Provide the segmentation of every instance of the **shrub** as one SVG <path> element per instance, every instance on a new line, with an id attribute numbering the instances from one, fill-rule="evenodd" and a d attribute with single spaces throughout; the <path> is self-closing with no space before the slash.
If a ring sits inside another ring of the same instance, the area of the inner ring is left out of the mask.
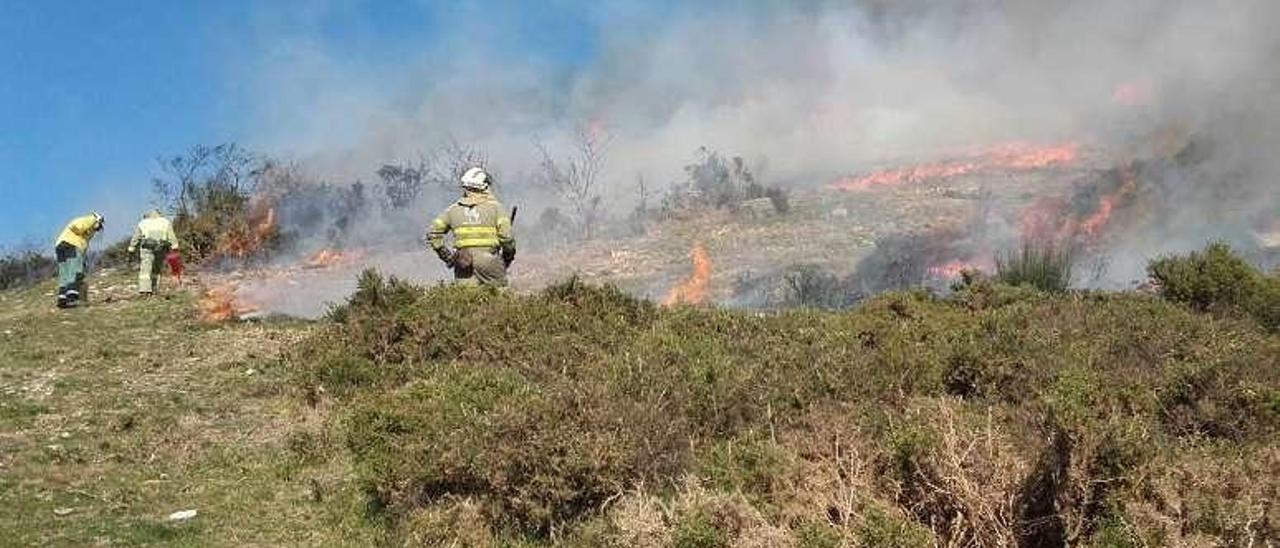
<path id="1" fill-rule="evenodd" d="M 795 535 L 795 545 L 799 548 L 839 548 L 841 545 L 841 537 L 838 532 L 828 526 L 813 524 L 806 524 L 799 527 Z"/>
<path id="2" fill-rule="evenodd" d="M 1238 255 L 1226 243 L 1216 242 L 1209 245 L 1203 250 L 1180 257 L 1167 257 L 1151 261 L 1148 266 L 1148 273 L 1157 284 L 1161 295 L 1168 300 L 1185 304 L 1199 311 L 1211 311 L 1250 316 L 1271 331 L 1280 330 L 1280 278 L 1265 275 Z"/>
<path id="3" fill-rule="evenodd" d="M 678 523 L 676 527 L 672 545 L 676 548 L 717 548 L 729 546 L 729 541 L 725 538 L 725 534 L 714 524 L 709 516 L 700 512 L 694 512 L 683 517 Z"/>
<path id="4" fill-rule="evenodd" d="M 115 267 L 128 267 L 133 261 L 133 255 L 128 252 L 129 239 L 125 238 L 107 246 L 99 252 L 94 254 L 94 265 L 100 268 Z"/>
<path id="5" fill-rule="evenodd" d="M 1025 242 L 1020 250 L 1011 251 L 1004 255 L 996 258 L 996 279 L 1000 282 L 1015 286 L 1026 285 L 1045 291 L 1058 292 L 1065 291 L 1070 283 L 1072 259 L 1070 252 L 1064 249 L 1056 248 L 1051 244 L 1042 244 L 1029 242 Z"/>
<path id="6" fill-rule="evenodd" d="M 857 310 L 834 313 L 807 309 L 762 315 L 729 310 L 657 307 L 612 288 L 589 286 L 574 278 L 527 297 L 454 286 L 425 289 L 367 272 L 349 302 L 332 310 L 331 322 L 291 352 L 304 392 L 338 397 L 340 434 L 364 483 L 400 534 L 427 539 L 459 507 L 479 521 L 473 529 L 540 542 L 612 538 L 658 543 L 731 544 L 759 535 L 824 544 L 830 535 L 889 546 L 927 543 L 1057 545 L 1112 537 L 1116 520 L 1136 524 L 1142 474 L 1154 459 L 1177 459 L 1189 444 L 1220 439 L 1243 451 L 1265 446 L 1280 426 L 1280 371 L 1267 366 L 1280 357 L 1280 339 L 1143 295 L 1059 294 L 973 282 L 951 301 L 912 292 L 873 297 Z M 1206 497 L 1205 507 L 1234 503 L 1225 490 Z M 983 287 L 991 290 L 980 307 L 973 302 Z"/>
<path id="7" fill-rule="evenodd" d="M 922 232 L 885 235 L 876 239 L 874 249 L 859 261 L 849 284 L 852 288 L 864 294 L 873 294 L 890 290 L 904 290 L 921 287 L 931 278 L 930 267 L 966 253 L 957 244 L 963 240 L 960 234 L 950 230 L 929 230 Z"/>
<path id="8" fill-rule="evenodd" d="M 867 546 L 901 548 L 936 545 L 935 540 L 929 533 L 927 529 L 916 523 L 905 520 L 877 508 L 872 508 L 867 514 L 857 530 L 861 546 Z"/>
<path id="9" fill-rule="evenodd" d="M 56 263 L 53 258 L 44 255 L 32 249 L 26 249 L 11 252 L 0 258 L 0 290 L 26 286 L 53 277 L 56 271 Z"/>
<path id="10" fill-rule="evenodd" d="M 797 265 L 787 269 L 782 276 L 787 290 L 783 303 L 783 307 L 839 308 L 849 305 L 854 297 L 852 289 L 848 287 L 844 281 L 834 275 L 825 272 L 815 265 Z"/>
<path id="11" fill-rule="evenodd" d="M 779 214 L 784 215 L 788 213 L 790 209 L 789 194 L 787 190 L 777 187 L 769 187 L 765 192 L 765 196 L 769 198 L 774 210 Z"/>
<path id="12" fill-rule="evenodd" d="M 714 488 L 728 492 L 742 492 L 748 495 L 767 499 L 777 486 L 775 482 L 781 477 L 781 457 L 777 448 L 767 439 L 762 439 L 761 435 L 753 433 L 713 444 L 703 454 L 700 459 L 698 476 L 706 479 Z"/>

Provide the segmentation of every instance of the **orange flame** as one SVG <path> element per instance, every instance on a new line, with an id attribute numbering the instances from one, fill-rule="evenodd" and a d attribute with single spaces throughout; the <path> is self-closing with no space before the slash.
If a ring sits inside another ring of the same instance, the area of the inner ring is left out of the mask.
<path id="1" fill-rule="evenodd" d="M 1080 224 L 1080 232 L 1084 235 L 1090 237 L 1096 237 L 1102 228 L 1106 225 L 1110 218 L 1117 196 L 1115 195 L 1105 195 L 1100 198 L 1096 210 L 1088 217 L 1083 220 Z"/>
<path id="2" fill-rule="evenodd" d="M 1056 243 L 1071 241 L 1078 243 L 1090 244 L 1097 240 L 1113 220 L 1113 215 L 1117 208 L 1122 206 L 1137 189 L 1137 183 L 1131 166 L 1122 166 L 1117 173 L 1121 182 L 1111 191 L 1100 196 L 1090 212 L 1086 215 L 1070 212 L 1066 200 L 1051 198 L 1042 198 L 1023 211 L 1021 222 L 1021 231 L 1023 239 Z"/>
<path id="3" fill-rule="evenodd" d="M 347 251 L 331 249 L 326 248 L 319 251 L 310 256 L 304 263 L 302 267 L 311 269 L 326 268 L 347 264 L 358 260 L 363 254 L 360 250 L 351 251 Z"/>
<path id="4" fill-rule="evenodd" d="M 952 279 L 959 278 L 963 272 L 981 270 L 976 264 L 971 262 L 958 260 L 954 260 L 928 268 L 929 275 L 935 278 L 944 279 Z"/>
<path id="5" fill-rule="evenodd" d="M 264 243 L 276 232 L 275 209 L 264 202 L 260 202 L 249 211 L 245 228 L 234 228 L 223 237 L 214 253 L 215 257 L 232 257 L 242 259 L 250 256 L 259 251 Z"/>
<path id="6" fill-rule="evenodd" d="M 201 320 L 207 322 L 220 322 L 235 319 L 257 310 L 255 306 L 237 297 L 234 286 L 227 284 L 207 289 L 197 302 Z"/>
<path id="7" fill-rule="evenodd" d="M 690 252 L 693 270 L 689 278 L 680 284 L 672 288 L 662 302 L 663 306 L 670 306 L 678 304 L 701 304 L 706 301 L 709 288 L 712 269 L 712 263 L 704 247 L 700 244 L 695 244 Z"/>
<path id="8" fill-rule="evenodd" d="M 1074 230 L 1074 219 L 1064 219 L 1067 203 L 1065 199 L 1050 197 L 1040 197 L 1022 212 L 1020 223 L 1020 233 L 1023 240 L 1057 243 L 1069 237 Z"/>
<path id="9" fill-rule="evenodd" d="M 838 179 L 831 186 L 839 190 L 854 191 L 883 186 L 892 186 L 947 179 L 969 174 L 1000 170 L 1029 170 L 1073 163 L 1078 155 L 1077 145 L 1071 143 L 1045 147 L 1041 147 L 1018 143 L 1010 143 L 991 148 L 972 159 L 944 162 L 877 171 L 861 176 L 849 176 Z"/>
<path id="10" fill-rule="evenodd" d="M 1090 238 L 1096 238 L 1102 229 L 1109 223 L 1117 201 L 1131 193 L 1137 187 L 1132 169 L 1128 165 L 1120 168 L 1120 176 L 1124 181 L 1113 193 L 1104 195 L 1100 198 L 1095 211 L 1080 223 L 1080 233 Z"/>

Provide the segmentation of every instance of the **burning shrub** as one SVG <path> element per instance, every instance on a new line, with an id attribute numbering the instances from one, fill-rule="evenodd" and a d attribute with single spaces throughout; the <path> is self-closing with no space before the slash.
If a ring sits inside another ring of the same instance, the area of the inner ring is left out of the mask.
<path id="1" fill-rule="evenodd" d="M 851 285 L 861 293 L 870 295 L 890 290 L 902 290 L 920 287 L 929 279 L 946 278 L 953 265 L 963 269 L 964 262 L 958 260 L 970 254 L 966 248 L 968 243 L 954 230 L 933 230 L 924 232 L 886 235 L 877 239 L 873 252 L 859 261 Z"/>
<path id="2" fill-rule="evenodd" d="M 1011 251 L 996 260 L 996 280 L 1006 284 L 1016 286 L 1027 285 L 1044 291 L 1057 292 L 1065 291 L 1070 284 L 1072 267 L 1072 254 L 1063 248 L 1056 248 L 1052 243 L 1034 243 L 1027 240 L 1019 250 Z"/>
<path id="3" fill-rule="evenodd" d="M 1197 310 L 1235 313 L 1250 316 L 1271 331 L 1280 330 L 1280 278 L 1266 276 L 1239 256 L 1224 242 L 1211 243 L 1202 251 L 1191 253 L 1184 257 L 1168 257 L 1155 260 L 1148 265 L 1148 273 L 1159 285 L 1160 295 L 1169 300 L 1186 304 Z"/>
<path id="4" fill-rule="evenodd" d="M 195 146 L 188 153 L 159 159 L 160 167 L 164 176 L 153 180 L 155 191 L 168 208 L 175 212 L 174 228 L 188 255 L 195 261 L 220 256 L 245 258 L 269 247 L 278 234 L 272 205 L 261 200 L 254 202 L 251 198 L 264 178 L 280 172 L 270 160 L 250 152 L 232 143 L 213 146 Z"/>
<path id="5" fill-rule="evenodd" d="M 687 279 L 676 286 L 672 287 L 663 301 L 663 305 L 670 306 L 680 304 L 696 305 L 705 303 L 710 285 L 711 271 L 711 261 L 705 247 L 700 244 L 696 244 L 689 250 L 692 263 L 692 271 Z"/>

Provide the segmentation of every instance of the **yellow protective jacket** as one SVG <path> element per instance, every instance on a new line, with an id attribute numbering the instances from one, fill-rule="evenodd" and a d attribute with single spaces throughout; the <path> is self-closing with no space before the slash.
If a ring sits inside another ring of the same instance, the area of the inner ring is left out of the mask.
<path id="1" fill-rule="evenodd" d="M 96 228 L 98 220 L 93 214 L 77 217 L 70 221 L 62 231 L 55 242 L 55 246 L 60 243 L 65 242 L 74 246 L 81 251 L 86 251 L 89 242 L 97 232 Z"/>
<path id="2" fill-rule="evenodd" d="M 164 242 L 170 249 L 179 249 L 179 243 L 170 221 L 157 211 L 148 212 L 138 224 L 129 243 L 129 252 L 135 250 L 146 240 L 151 240 L 157 242 Z"/>
<path id="3" fill-rule="evenodd" d="M 452 231 L 454 235 L 454 247 L 459 249 L 472 248 L 488 248 L 496 251 L 500 249 L 514 253 L 515 241 L 512 234 L 511 221 L 503 207 L 491 193 L 466 191 L 463 197 L 449 207 L 432 222 L 426 233 L 426 240 L 433 250 L 440 251 L 445 245 L 445 236 Z"/>

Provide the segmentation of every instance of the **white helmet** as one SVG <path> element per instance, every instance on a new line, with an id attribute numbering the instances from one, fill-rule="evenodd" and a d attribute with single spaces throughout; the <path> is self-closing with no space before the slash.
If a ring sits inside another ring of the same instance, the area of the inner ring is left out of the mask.
<path id="1" fill-rule="evenodd" d="M 473 191 L 483 192 L 489 188 L 491 181 L 489 174 L 482 167 L 471 167 L 461 176 L 460 180 L 462 188 Z"/>

